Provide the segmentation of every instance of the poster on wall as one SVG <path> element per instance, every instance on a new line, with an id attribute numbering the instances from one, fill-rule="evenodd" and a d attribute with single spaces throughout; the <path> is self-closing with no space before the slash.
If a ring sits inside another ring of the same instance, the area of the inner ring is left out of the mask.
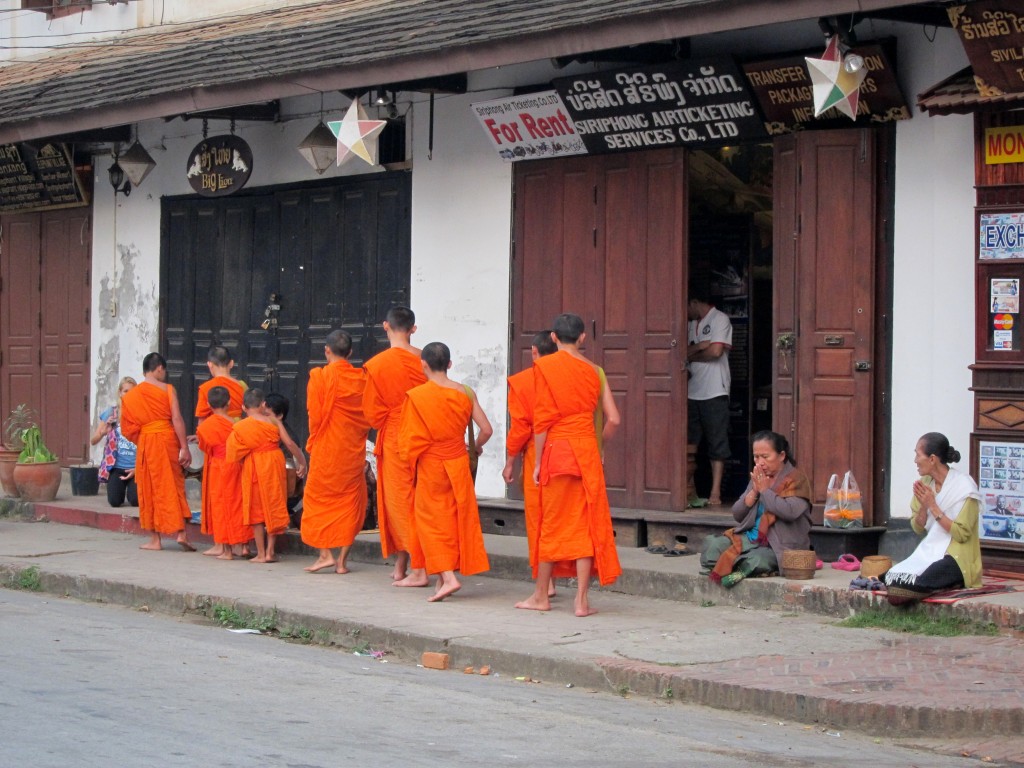
<path id="1" fill-rule="evenodd" d="M 471 108 L 487 135 L 490 143 L 502 159 L 511 162 L 522 160 L 578 155 L 587 153 L 586 147 L 557 92 L 551 90 L 473 103 Z"/>
<path id="2" fill-rule="evenodd" d="M 978 259 L 983 260 L 1017 259 L 1024 258 L 1024 212 L 1006 212 L 1004 213 L 982 213 L 979 218 L 979 242 Z"/>
<path id="3" fill-rule="evenodd" d="M 1019 297 L 1020 279 L 1001 277 L 990 279 L 989 304 L 989 313 L 991 321 L 991 350 L 996 351 L 1011 352 L 1019 349 L 1018 341 L 1020 333 L 1019 323 L 1020 307 Z"/>
<path id="4" fill-rule="evenodd" d="M 1024 542 L 1024 444 L 981 440 L 978 444 L 979 455 L 978 484 L 981 495 L 979 533 L 981 540 Z"/>

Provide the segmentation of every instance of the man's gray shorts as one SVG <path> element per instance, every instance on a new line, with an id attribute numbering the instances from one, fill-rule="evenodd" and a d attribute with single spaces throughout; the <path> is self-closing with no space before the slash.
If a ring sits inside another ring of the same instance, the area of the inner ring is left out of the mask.
<path id="1" fill-rule="evenodd" d="M 707 400 L 688 400 L 688 442 L 699 446 L 702 436 L 706 441 L 708 458 L 712 460 L 727 460 L 731 455 L 728 439 L 728 430 L 730 418 L 729 409 L 729 397 L 725 395 Z"/>

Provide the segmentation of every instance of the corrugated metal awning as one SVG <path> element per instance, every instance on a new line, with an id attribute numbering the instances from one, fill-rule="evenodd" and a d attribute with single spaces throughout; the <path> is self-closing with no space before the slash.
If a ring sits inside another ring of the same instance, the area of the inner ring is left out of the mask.
<path id="1" fill-rule="evenodd" d="M 109 40 L 65 46 L 48 56 L 0 65 L 0 144 L 331 90 L 352 90 L 631 45 L 793 20 L 900 6 L 890 0 L 789 0 L 767 3 L 750 0 L 333 0 L 318 0 L 187 23 L 135 30 Z"/>
<path id="2" fill-rule="evenodd" d="M 918 95 L 917 106 L 931 116 L 953 114 L 969 114 L 984 110 L 1019 108 L 1024 105 L 1024 93 L 984 95 L 979 91 L 974 78 L 973 68 L 968 66 Z"/>

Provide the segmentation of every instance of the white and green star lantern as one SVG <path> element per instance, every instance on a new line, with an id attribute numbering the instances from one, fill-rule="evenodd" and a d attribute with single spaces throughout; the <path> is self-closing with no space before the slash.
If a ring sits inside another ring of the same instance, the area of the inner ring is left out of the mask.
<path id="1" fill-rule="evenodd" d="M 824 55 L 819 59 L 806 57 L 807 66 L 812 83 L 813 98 L 816 118 L 833 107 L 856 121 L 859 98 L 859 89 L 867 74 L 866 68 L 862 68 L 855 72 L 848 72 L 843 65 L 843 60 L 839 47 L 838 37 L 833 36 L 828 39 Z"/>
<path id="2" fill-rule="evenodd" d="M 370 165 L 377 165 L 378 151 L 378 137 L 388 122 L 384 120 L 369 120 L 363 107 L 357 99 L 353 101 L 342 120 L 328 122 L 328 126 L 338 141 L 337 163 L 339 167 L 356 155 Z"/>

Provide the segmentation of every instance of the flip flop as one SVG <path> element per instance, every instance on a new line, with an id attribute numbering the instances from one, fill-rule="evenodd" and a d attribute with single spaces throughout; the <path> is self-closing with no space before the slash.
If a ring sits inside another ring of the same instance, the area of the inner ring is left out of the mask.
<path id="1" fill-rule="evenodd" d="M 681 545 L 673 549 L 667 551 L 662 554 L 666 557 L 676 557 L 685 555 L 690 554 L 689 550 L 685 546 Z"/>
<path id="2" fill-rule="evenodd" d="M 839 559 L 830 565 L 834 569 L 852 572 L 853 571 L 859 571 L 861 566 L 859 559 L 850 554 L 844 554 L 839 557 Z"/>
<path id="3" fill-rule="evenodd" d="M 645 551 L 652 554 L 656 554 L 663 555 L 667 554 L 670 550 L 664 546 L 654 545 L 652 546 L 648 546 Z"/>

